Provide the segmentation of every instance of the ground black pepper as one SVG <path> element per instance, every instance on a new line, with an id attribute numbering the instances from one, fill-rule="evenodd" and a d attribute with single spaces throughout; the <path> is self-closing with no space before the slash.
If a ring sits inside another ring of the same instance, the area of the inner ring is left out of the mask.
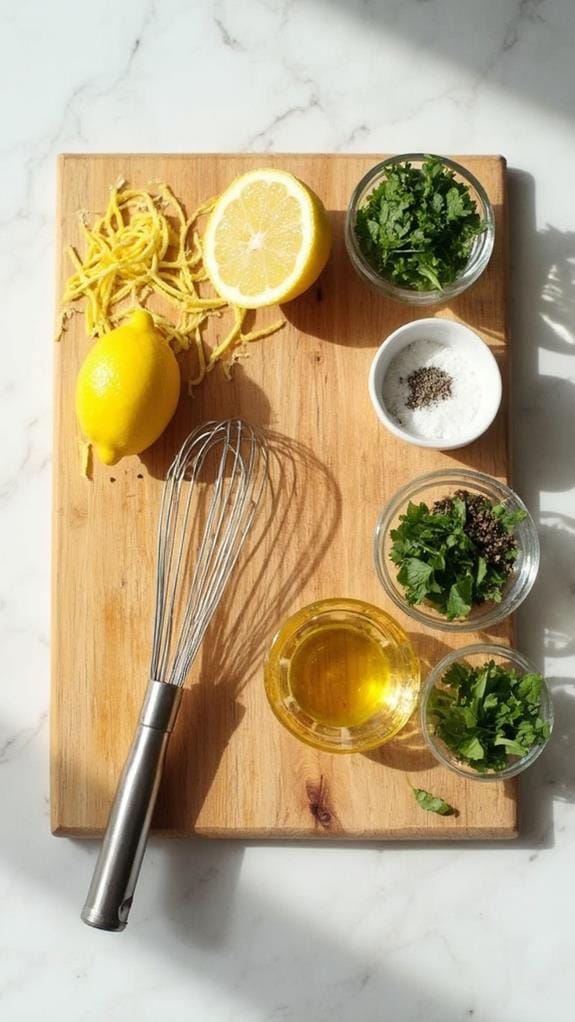
<path id="1" fill-rule="evenodd" d="M 415 370 L 408 376 L 407 381 L 409 388 L 409 396 L 406 403 L 408 408 L 413 409 L 427 407 L 452 397 L 453 378 L 444 370 L 435 366 L 427 366 Z"/>

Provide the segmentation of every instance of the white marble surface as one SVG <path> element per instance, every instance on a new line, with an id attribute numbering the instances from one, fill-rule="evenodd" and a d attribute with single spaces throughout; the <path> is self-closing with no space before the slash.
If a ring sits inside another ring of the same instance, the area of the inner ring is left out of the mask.
<path id="1" fill-rule="evenodd" d="M 355 1020 L 513 1022 L 569 1022 L 573 1017 L 572 881 L 575 846 L 575 727 L 573 613 L 575 601 L 574 315 L 575 211 L 572 182 L 575 153 L 573 87 L 575 8 L 571 0 L 418 0 L 212 0 L 91 0 L 0 0 L 0 292 L 1 296 L 0 617 L 3 668 L 0 692 L 0 1015 L 5 1021 L 113 1022 L 202 1019 L 224 1022 Z M 521 615 L 520 645 L 549 672 L 556 695 L 557 727 L 552 746 L 523 782 L 523 838 L 512 846 L 269 847 L 201 842 L 151 845 L 128 930 L 121 937 L 88 930 L 77 919 L 96 851 L 94 846 L 51 838 L 48 825 L 49 527 L 55 158 L 59 151 L 167 150 L 267 150 L 503 152 L 510 163 L 513 249 L 514 405 L 516 480 L 542 528 L 543 562 L 540 583 Z"/>

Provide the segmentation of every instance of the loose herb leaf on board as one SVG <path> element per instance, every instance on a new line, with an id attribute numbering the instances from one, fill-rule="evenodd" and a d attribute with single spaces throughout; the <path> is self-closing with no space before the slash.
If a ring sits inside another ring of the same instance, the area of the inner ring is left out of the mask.
<path id="1" fill-rule="evenodd" d="M 382 182 L 371 192 L 366 201 L 357 211 L 355 229 L 357 240 L 362 253 L 376 272 L 398 286 L 413 290 L 441 290 L 455 281 L 468 262 L 475 238 L 485 230 L 486 224 L 482 221 L 467 184 L 457 179 L 438 157 L 427 156 L 419 168 L 406 161 L 389 167 Z"/>
<path id="2" fill-rule="evenodd" d="M 435 796 L 423 789 L 410 785 L 416 801 L 421 808 L 427 811 L 443 816 L 458 815 L 458 811 L 452 806 L 439 796 Z"/>

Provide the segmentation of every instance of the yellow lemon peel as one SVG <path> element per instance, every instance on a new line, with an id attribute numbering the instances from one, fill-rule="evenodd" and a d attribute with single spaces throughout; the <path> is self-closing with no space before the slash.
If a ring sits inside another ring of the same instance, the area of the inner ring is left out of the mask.
<path id="1" fill-rule="evenodd" d="M 123 457 L 142 453 L 162 435 L 176 410 L 180 394 L 181 380 L 180 370 L 173 351 L 155 327 L 150 311 L 137 309 L 118 327 L 95 341 L 84 358 L 77 377 L 75 399 L 77 418 L 83 435 L 90 443 L 96 456 L 105 464 L 113 465 Z"/>
<path id="2" fill-rule="evenodd" d="M 198 220 L 213 210 L 217 197 L 204 202 L 189 217 L 168 184 L 160 182 L 154 183 L 154 192 L 130 188 L 122 178 L 111 187 L 107 208 L 90 226 L 86 212 L 81 213 L 81 227 L 87 250 L 82 258 L 72 245 L 65 249 L 74 269 L 65 286 L 56 339 L 60 340 L 74 311 L 74 303 L 86 299 L 85 313 L 86 331 L 89 337 L 97 339 L 112 331 L 125 318 L 127 301 L 131 308 L 146 308 L 150 298 L 158 296 L 165 300 L 173 311 L 173 317 L 148 308 L 157 330 L 177 352 L 195 348 L 198 369 L 189 384 L 197 387 L 221 359 L 228 368 L 236 361 L 235 349 L 276 332 L 284 325 L 283 319 L 259 330 L 241 333 L 246 309 L 228 302 L 216 295 L 201 295 L 198 286 L 209 280 L 204 264 Z M 210 318 L 223 315 L 226 310 L 231 310 L 234 323 L 208 355 L 205 349 L 202 329 Z"/>

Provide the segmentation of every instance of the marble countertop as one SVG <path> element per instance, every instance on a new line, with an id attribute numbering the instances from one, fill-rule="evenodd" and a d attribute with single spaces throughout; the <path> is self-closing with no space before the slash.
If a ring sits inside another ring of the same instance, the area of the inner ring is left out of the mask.
<path id="1" fill-rule="evenodd" d="M 324 1021 L 471 1022 L 571 1022 L 575 937 L 570 918 L 575 836 L 575 638 L 575 466 L 573 430 L 575 419 L 575 219 L 571 181 L 575 155 L 573 72 L 574 7 L 570 0 L 506 0 L 485 4 L 446 0 L 195 0 L 97 0 L 85 5 L 73 0 L 0 0 L 0 87 L 3 109 L 0 160 L 0 273 L 3 350 L 0 373 L 1 640 L 4 665 L 0 697 L 0 1016 L 8 1022 L 85 1022 L 208 1018 L 218 1022 Z M 509 845 L 341 847 L 152 841 L 128 929 L 121 937 L 89 930 L 77 918 L 96 853 L 95 845 L 51 838 L 48 821 L 48 746 L 51 363 L 56 155 L 63 151 L 413 151 L 502 152 L 509 162 L 512 245 L 515 481 L 538 521 L 543 553 L 540 581 L 520 614 L 518 643 L 550 676 L 556 703 L 556 729 L 550 747 L 522 782 L 522 837 Z"/>

